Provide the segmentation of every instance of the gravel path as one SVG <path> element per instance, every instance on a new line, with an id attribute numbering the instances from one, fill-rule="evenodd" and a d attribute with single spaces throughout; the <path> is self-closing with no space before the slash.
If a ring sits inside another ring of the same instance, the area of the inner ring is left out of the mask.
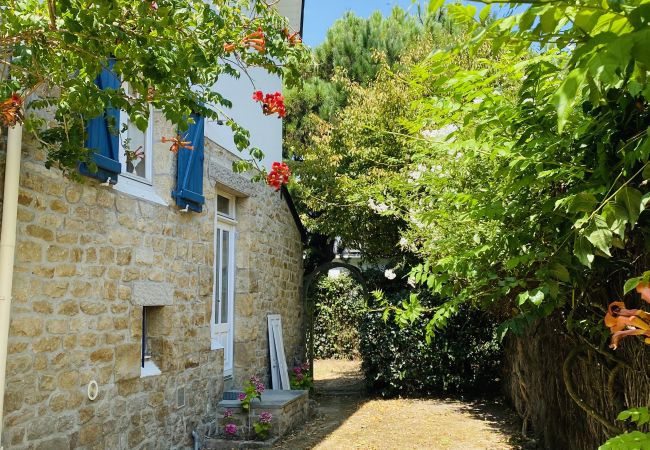
<path id="1" fill-rule="evenodd" d="M 512 450 L 521 448 L 513 437 L 518 426 L 516 418 L 506 407 L 494 402 L 466 402 L 442 399 L 397 399 L 389 400 L 368 398 L 360 391 L 363 387 L 359 362 L 353 361 L 324 360 L 315 362 L 316 394 L 315 398 L 319 405 L 317 417 L 301 429 L 286 437 L 276 448 L 286 450 L 405 450 L 409 449 L 444 450 Z"/>

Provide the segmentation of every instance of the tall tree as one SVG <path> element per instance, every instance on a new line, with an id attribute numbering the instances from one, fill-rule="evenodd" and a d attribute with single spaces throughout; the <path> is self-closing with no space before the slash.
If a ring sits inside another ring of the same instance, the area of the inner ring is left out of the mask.
<path id="1" fill-rule="evenodd" d="M 344 126 L 338 114 L 356 97 L 355 90 L 373 83 L 381 72 L 397 68 L 408 49 L 424 42 L 425 36 L 441 33 L 450 25 L 439 16 L 423 19 L 395 7 L 389 16 L 384 17 L 377 11 L 366 20 L 348 12 L 333 25 L 327 34 L 326 41 L 314 50 L 315 65 L 309 70 L 301 89 L 291 89 L 287 91 L 287 109 L 289 117 L 285 122 L 285 151 L 297 160 L 310 160 L 316 148 L 320 148 L 319 139 L 329 131 Z M 312 234 L 310 240 L 313 245 L 309 253 L 315 261 L 307 263 L 307 269 L 312 268 L 320 262 L 330 260 L 334 255 L 331 248 L 338 232 L 314 226 L 327 220 L 324 216 L 325 209 L 304 197 L 309 191 L 296 186 L 292 192 Z M 395 235 L 394 227 L 369 227 L 363 234 L 374 233 Z M 294 166 L 300 178 L 309 177 L 307 164 Z M 363 247 L 369 257 L 383 254 L 377 246 L 372 250 Z M 345 239 L 346 245 L 358 246 L 361 240 L 352 241 Z"/>

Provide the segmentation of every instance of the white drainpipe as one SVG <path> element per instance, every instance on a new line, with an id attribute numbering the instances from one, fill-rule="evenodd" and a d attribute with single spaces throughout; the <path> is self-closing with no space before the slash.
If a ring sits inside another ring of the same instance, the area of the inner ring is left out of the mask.
<path id="1" fill-rule="evenodd" d="M 4 417 L 4 402 L 8 340 L 10 320 L 16 234 L 17 210 L 22 140 L 23 129 L 21 124 L 17 124 L 9 129 L 8 134 L 6 160 L 0 241 L 0 450 L 4 450 L 1 443 Z"/>

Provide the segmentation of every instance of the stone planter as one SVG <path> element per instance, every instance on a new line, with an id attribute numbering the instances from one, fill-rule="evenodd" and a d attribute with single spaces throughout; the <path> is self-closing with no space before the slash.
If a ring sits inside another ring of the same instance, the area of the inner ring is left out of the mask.
<path id="1" fill-rule="evenodd" d="M 268 411 L 273 415 L 269 437 L 266 441 L 245 440 L 246 430 L 249 425 L 249 413 L 242 410 L 240 400 L 222 400 L 218 405 L 218 417 L 213 421 L 197 428 L 196 432 L 199 442 L 199 449 L 210 450 L 229 449 L 264 448 L 273 446 L 279 438 L 289 431 L 305 422 L 309 417 L 309 400 L 308 391 L 301 391 L 267 390 L 262 395 L 262 400 L 254 399 L 251 403 L 250 419 L 252 424 L 256 422 L 261 412 Z M 228 438 L 223 434 L 224 427 L 228 423 L 236 424 L 243 439 L 239 440 Z M 224 420 L 224 413 L 228 410 L 232 411 L 232 415 Z"/>

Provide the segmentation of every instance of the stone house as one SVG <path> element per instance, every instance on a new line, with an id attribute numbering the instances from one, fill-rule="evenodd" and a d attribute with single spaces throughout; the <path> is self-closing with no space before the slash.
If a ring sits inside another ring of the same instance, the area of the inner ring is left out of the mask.
<path id="1" fill-rule="evenodd" d="M 302 265 L 302 228 L 287 192 L 277 192 L 263 184 L 250 182 L 250 175 L 232 173 L 232 162 L 240 158 L 223 126 L 200 120 L 190 129 L 195 152 L 179 151 L 178 159 L 160 139 L 176 133 L 155 110 L 146 133 L 128 130 L 130 140 L 142 142 L 146 156 L 139 161 L 126 161 L 118 146 L 105 164 L 100 164 L 101 179 L 88 178 L 84 184 L 70 181 L 44 167 L 44 154 L 26 133 L 23 138 L 14 277 L 4 405 L 2 445 L 7 449 L 169 449 L 192 448 L 191 431 L 200 423 L 212 417 L 225 388 L 238 387 L 254 373 L 270 384 L 267 314 L 281 314 L 287 363 L 290 368 L 303 352 Z M 242 109 L 231 111 L 251 132 L 252 143 L 262 143 L 269 162 L 282 159 L 282 123 L 275 117 L 265 117 L 250 97 L 250 84 L 245 80 L 224 80 L 224 88 Z M 302 1 L 282 0 L 278 6 L 299 30 L 302 18 Z M 258 86 L 265 91 L 281 90 L 281 81 L 263 72 L 251 72 Z"/>

